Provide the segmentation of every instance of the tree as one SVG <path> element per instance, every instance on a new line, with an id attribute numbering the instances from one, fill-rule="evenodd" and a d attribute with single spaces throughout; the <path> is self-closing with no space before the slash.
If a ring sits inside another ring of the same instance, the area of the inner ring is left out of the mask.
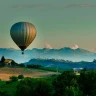
<path id="1" fill-rule="evenodd" d="M 13 60 L 12 59 L 11 66 L 17 66 L 18 64 Z"/>
<path id="2" fill-rule="evenodd" d="M 24 79 L 20 81 L 19 85 L 17 87 L 16 96 L 51 96 L 52 94 L 52 90 L 53 92 L 51 84 L 46 80 L 42 79 L 34 79 L 27 77 L 28 78 L 24 78 Z"/>
<path id="3" fill-rule="evenodd" d="M 26 66 L 22 63 L 17 65 L 20 67 L 24 67 Z"/>
<path id="4" fill-rule="evenodd" d="M 87 68 L 85 66 L 84 69 L 81 71 L 87 71 Z"/>
<path id="5" fill-rule="evenodd" d="M 26 78 L 24 78 L 24 79 L 20 81 L 19 85 L 17 86 L 16 95 L 14 96 L 36 96 L 34 95 L 35 93 L 36 80 L 32 79 L 28 77 Z"/>
<path id="6" fill-rule="evenodd" d="M 1 58 L 1 62 L 4 63 L 5 59 L 5 57 L 3 55 Z"/>
<path id="7" fill-rule="evenodd" d="M 10 80 L 13 82 L 18 81 L 18 77 L 16 76 L 10 76 Z"/>
<path id="8" fill-rule="evenodd" d="M 41 79 L 39 81 L 38 79 L 37 85 L 35 90 L 36 94 L 36 96 L 52 96 L 53 91 L 52 93 L 52 87 L 50 83 L 51 82 L 46 81 L 48 80 Z"/>
<path id="9" fill-rule="evenodd" d="M 64 93 L 65 91 L 66 86 L 71 87 L 69 86 L 77 87 L 78 86 L 75 73 L 72 71 L 65 71 L 60 75 L 53 81 L 53 85 L 55 90 L 55 95 L 58 96 L 66 96 L 64 94 L 66 93 Z"/>
<path id="10" fill-rule="evenodd" d="M 69 88 L 68 85 L 65 89 L 64 96 L 82 96 L 82 92 L 80 91 L 78 87 L 75 87 L 77 88 L 70 86 Z"/>
<path id="11" fill-rule="evenodd" d="M 93 62 L 96 63 L 96 59 L 94 59 Z"/>
<path id="12" fill-rule="evenodd" d="M 18 75 L 18 79 L 23 79 L 25 77 L 22 75 Z"/>
<path id="13" fill-rule="evenodd" d="M 95 70 L 90 70 L 86 72 L 85 71 L 81 71 L 80 76 L 78 81 L 78 83 L 80 87 L 80 89 L 83 92 L 83 94 L 85 96 L 85 95 L 92 96 L 92 94 L 96 94 L 96 92 L 95 92 L 96 90 L 95 90 L 96 89 L 96 71 Z M 95 91 L 94 90 L 95 90 Z M 95 95 L 94 95 L 95 96 Z"/>

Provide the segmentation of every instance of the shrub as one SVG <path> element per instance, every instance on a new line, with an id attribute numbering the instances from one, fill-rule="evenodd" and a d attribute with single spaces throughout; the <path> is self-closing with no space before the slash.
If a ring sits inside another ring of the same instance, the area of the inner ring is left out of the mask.
<path id="1" fill-rule="evenodd" d="M 20 75 L 18 75 L 18 79 L 23 79 L 24 77 L 22 74 Z"/>
<path id="2" fill-rule="evenodd" d="M 17 65 L 20 67 L 24 67 L 26 66 L 22 63 Z"/>
<path id="3" fill-rule="evenodd" d="M 10 81 L 6 81 L 6 84 L 10 84 L 12 82 Z"/>
<path id="4" fill-rule="evenodd" d="M 10 76 L 10 80 L 13 82 L 18 81 L 18 77 L 16 76 Z"/>

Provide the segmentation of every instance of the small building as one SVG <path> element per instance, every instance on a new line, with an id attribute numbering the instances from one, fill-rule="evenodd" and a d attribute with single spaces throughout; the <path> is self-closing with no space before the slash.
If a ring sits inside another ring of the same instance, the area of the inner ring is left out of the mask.
<path id="1" fill-rule="evenodd" d="M 11 65 L 11 62 L 14 60 L 10 59 L 5 59 L 4 63 L 8 65 Z"/>
<path id="2" fill-rule="evenodd" d="M 73 68 L 74 72 L 76 75 L 80 75 L 79 71 L 84 69 L 82 68 Z"/>

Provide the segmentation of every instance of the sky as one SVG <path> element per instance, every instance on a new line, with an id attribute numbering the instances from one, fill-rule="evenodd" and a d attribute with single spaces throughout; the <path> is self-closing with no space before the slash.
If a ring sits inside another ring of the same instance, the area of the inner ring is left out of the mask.
<path id="1" fill-rule="evenodd" d="M 31 23 L 35 26 L 37 31 L 37 35 L 33 42 L 32 43 L 28 48 L 28 49 L 37 48 L 43 48 L 47 45 L 51 46 L 51 48 L 54 48 L 71 47 L 75 45 L 79 46 L 81 48 L 86 49 L 92 51 L 96 49 L 96 0 L 0 0 L 0 47 L 7 48 L 12 48 L 19 49 L 16 44 L 15 44 L 11 38 L 10 33 L 10 29 L 13 24 L 20 21 L 30 22 Z"/>

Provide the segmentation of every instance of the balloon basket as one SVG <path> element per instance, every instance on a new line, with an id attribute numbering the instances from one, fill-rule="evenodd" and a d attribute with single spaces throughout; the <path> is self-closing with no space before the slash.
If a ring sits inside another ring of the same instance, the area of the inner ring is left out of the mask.
<path id="1" fill-rule="evenodd" d="M 24 53 L 25 52 L 22 52 L 22 56 Z"/>

